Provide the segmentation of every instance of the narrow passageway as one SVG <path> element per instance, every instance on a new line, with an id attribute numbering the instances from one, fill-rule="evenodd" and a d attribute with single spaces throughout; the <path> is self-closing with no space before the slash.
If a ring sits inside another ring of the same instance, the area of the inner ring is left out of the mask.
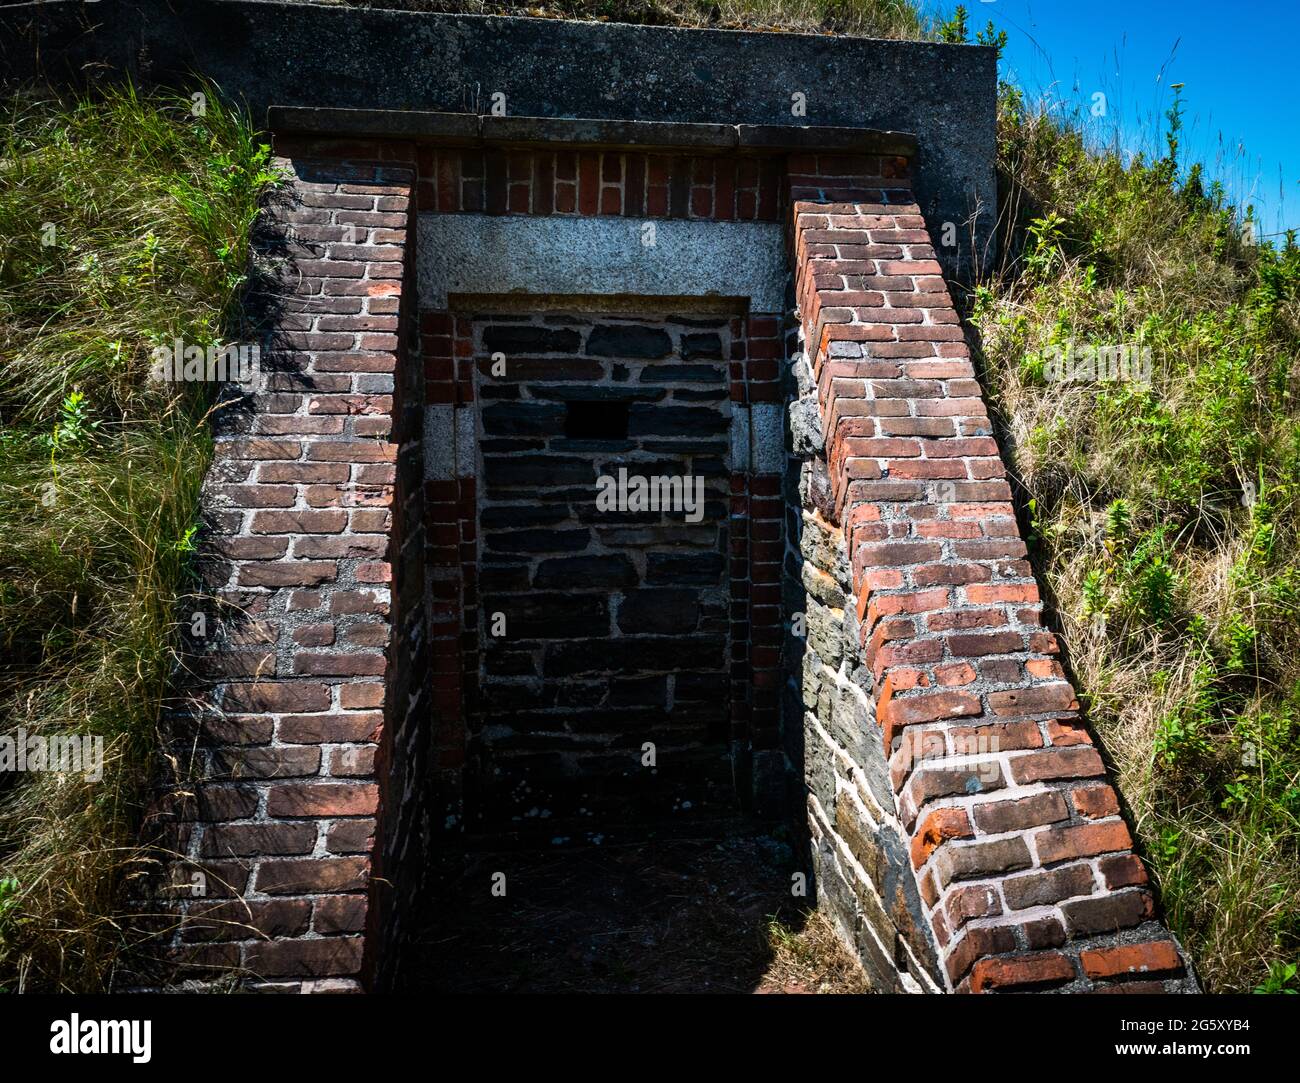
<path id="1" fill-rule="evenodd" d="M 750 504 L 748 429 L 735 438 L 730 364 L 745 357 L 745 322 L 729 312 L 567 312 L 508 308 L 457 320 L 458 352 L 473 359 L 480 477 L 475 489 L 474 600 L 464 611 L 468 691 L 462 815 L 453 816 L 396 967 L 398 989 L 447 992 L 705 992 L 804 991 L 825 984 L 801 938 L 813 912 L 806 860 L 770 800 L 756 819 L 752 720 L 771 728 L 775 707 L 754 712 L 752 620 L 778 633 L 773 580 L 781 556 L 774 479 L 762 503 Z M 843 953 L 821 918 L 829 959 Z M 750 568 L 755 544 L 763 572 Z M 850 987 L 860 972 L 844 967 Z"/>

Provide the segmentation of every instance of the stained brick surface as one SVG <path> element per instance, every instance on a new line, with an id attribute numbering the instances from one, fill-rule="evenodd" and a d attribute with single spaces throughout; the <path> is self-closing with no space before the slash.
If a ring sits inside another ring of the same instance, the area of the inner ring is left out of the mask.
<path id="1" fill-rule="evenodd" d="M 265 256 L 281 253 L 279 286 L 265 292 L 276 311 L 252 391 L 219 416 L 214 462 L 203 492 L 207 532 L 205 616 L 210 634 L 193 642 L 198 684 L 191 714 L 201 727 L 194 802 L 158 812 L 191 821 L 173 877 L 184 885 L 200 874 L 198 897 L 181 892 L 175 944 L 221 941 L 222 952 L 177 952 L 183 976 L 214 979 L 233 973 L 291 982 L 327 977 L 335 988 L 356 987 L 363 972 L 363 937 L 380 799 L 373 759 L 385 735 L 382 715 L 394 622 L 389 569 L 398 446 L 392 439 L 398 326 L 412 174 L 402 169 L 298 162 L 288 196 L 267 216 L 281 239 Z"/>
<path id="2" fill-rule="evenodd" d="M 473 321 L 482 464 L 479 494 L 478 712 L 469 719 L 471 779 L 467 779 L 466 816 L 471 830 L 544 816 L 550 825 L 580 813 L 602 831 L 628 819 L 735 806 L 728 755 L 730 627 L 728 555 L 731 317 L 573 314 L 483 316 Z M 597 478 L 618 478 L 621 471 L 630 478 L 685 479 L 702 501 L 697 511 L 600 509 Z M 610 431 L 594 435 L 581 427 L 609 423 Z M 644 743 L 654 745 L 654 765 L 644 762 Z"/>

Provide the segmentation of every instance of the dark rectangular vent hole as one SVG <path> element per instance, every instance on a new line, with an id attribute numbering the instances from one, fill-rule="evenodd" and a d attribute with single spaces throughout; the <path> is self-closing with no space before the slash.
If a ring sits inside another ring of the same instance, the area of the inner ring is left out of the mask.
<path id="1" fill-rule="evenodd" d="M 629 405 L 625 402 L 595 401 L 570 401 L 566 403 L 565 424 L 565 437 L 572 439 L 595 440 L 627 440 L 629 420 Z"/>

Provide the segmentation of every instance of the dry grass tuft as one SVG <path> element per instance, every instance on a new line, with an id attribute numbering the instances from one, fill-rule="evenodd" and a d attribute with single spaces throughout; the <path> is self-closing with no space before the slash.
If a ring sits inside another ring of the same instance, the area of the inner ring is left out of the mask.
<path id="1" fill-rule="evenodd" d="M 775 917 L 768 924 L 768 944 L 772 956 L 758 990 L 762 993 L 803 993 L 858 994 L 871 992 L 867 977 L 858 959 L 839 936 L 831 919 L 821 910 L 807 913 L 798 929 L 785 924 Z"/>

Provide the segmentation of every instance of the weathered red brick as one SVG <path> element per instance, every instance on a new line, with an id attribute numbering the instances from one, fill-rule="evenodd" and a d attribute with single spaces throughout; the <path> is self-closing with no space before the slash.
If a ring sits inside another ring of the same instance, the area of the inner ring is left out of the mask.
<path id="1" fill-rule="evenodd" d="M 958 808 L 944 808 L 933 811 L 922 820 L 914 833 L 911 844 L 911 859 L 913 868 L 920 868 L 938 846 L 948 839 L 970 837 L 973 833 L 966 812 Z"/>
<path id="2" fill-rule="evenodd" d="M 1132 840 L 1127 827 L 1122 821 L 1116 820 L 1109 822 L 1071 826 L 1053 827 L 1037 833 L 1034 838 L 1040 861 L 1045 864 L 1109 852 L 1128 850 L 1132 848 Z"/>
<path id="3" fill-rule="evenodd" d="M 1011 762 L 1011 773 L 1016 783 L 1023 784 L 1060 779 L 1097 777 L 1105 773 L 1104 765 L 1095 747 L 1046 748 L 1021 756 L 1014 757 Z"/>
<path id="4" fill-rule="evenodd" d="M 1109 855 L 1101 858 L 1098 865 L 1107 888 L 1112 890 L 1130 886 L 1141 886 L 1147 883 L 1149 879 L 1140 858 L 1133 854 L 1124 854 L 1120 855 Z"/>
<path id="5" fill-rule="evenodd" d="M 315 714 L 287 715 L 279 721 L 279 736 L 282 741 L 305 744 L 367 742 L 375 740 L 383 723 L 382 713 L 357 711 Z"/>
<path id="6" fill-rule="evenodd" d="M 364 931 L 367 909 L 367 898 L 363 895 L 336 895 L 315 900 L 312 924 L 313 931 L 324 936 L 331 936 L 343 933 L 358 933 Z"/>
<path id="7" fill-rule="evenodd" d="M 975 992 L 1010 990 L 1065 983 L 1076 978 L 1074 966 L 1067 957 L 1055 952 L 1005 958 L 980 959 L 971 970 L 971 989 Z"/>
<path id="8" fill-rule="evenodd" d="M 1027 846 L 1022 837 L 1014 836 L 1005 839 L 945 846 L 936 855 L 936 874 L 941 885 L 945 886 L 955 880 L 982 878 L 995 874 L 1010 872 L 1032 866 L 1032 860 Z"/>
<path id="9" fill-rule="evenodd" d="M 997 834 L 1015 831 L 1068 819 L 1069 811 L 1062 796 L 1054 791 L 1016 800 L 983 802 L 975 805 L 972 809 L 976 824 L 985 834 Z"/>
<path id="10" fill-rule="evenodd" d="M 296 673 L 317 676 L 381 676 L 386 670 L 386 658 L 381 654 L 371 653 L 367 654 L 342 652 L 299 652 L 294 655 L 294 669 Z"/>
<path id="11" fill-rule="evenodd" d="M 315 939 L 284 939 L 252 944 L 245 949 L 244 964 L 249 971 L 264 978 L 356 975 L 360 973 L 363 955 L 363 937 L 330 937 Z"/>
<path id="12" fill-rule="evenodd" d="M 1004 925 L 995 924 L 982 926 L 967 927 L 961 937 L 950 950 L 944 965 L 952 981 L 959 982 L 978 958 L 982 956 L 1003 954 L 1017 950 L 1017 941 L 1012 929 Z"/>
<path id="13" fill-rule="evenodd" d="M 1010 878 L 1003 883 L 1003 890 L 1008 906 L 1015 910 L 1052 904 L 1064 899 L 1095 894 L 1096 882 L 1091 869 L 1087 864 L 1075 864 L 1047 871 L 1034 872 L 1027 875 Z"/>
<path id="14" fill-rule="evenodd" d="M 228 712 L 249 712 L 268 711 L 278 713 L 323 711 L 330 705 L 330 692 L 324 684 L 306 681 L 281 681 L 231 685 L 226 691 L 221 708 Z"/>
<path id="15" fill-rule="evenodd" d="M 268 814 L 273 817 L 296 818 L 373 815 L 378 809 L 378 787 L 373 784 L 336 784 L 322 783 L 285 784 L 271 787 L 268 796 Z"/>
<path id="16" fill-rule="evenodd" d="M 310 853 L 315 845 L 317 832 L 314 823 L 255 823 L 251 824 L 218 824 L 208 826 L 204 832 L 200 851 L 203 856 L 227 857 L 232 856 L 293 855 Z"/>
<path id="17" fill-rule="evenodd" d="M 241 900 L 197 903 L 188 910 L 183 919 L 182 938 L 188 941 L 228 941 L 252 939 L 260 935 L 266 937 L 290 937 L 303 935 L 309 926 L 312 905 L 308 900 L 277 899 L 269 901 L 249 901 Z"/>
<path id="18" fill-rule="evenodd" d="M 1071 800 L 1080 815 L 1090 819 L 1100 819 L 1115 815 L 1120 811 L 1116 793 L 1108 784 L 1082 788 L 1077 788 L 1071 791 Z"/>
<path id="19" fill-rule="evenodd" d="M 384 685 L 380 683 L 358 683 L 354 682 L 343 686 L 340 691 L 340 701 L 342 706 L 347 709 L 368 708 L 382 707 L 385 693 Z"/>
<path id="20" fill-rule="evenodd" d="M 974 919 L 995 916 L 1001 913 L 1003 909 L 997 891 L 988 885 L 970 885 L 951 890 L 945 901 L 944 907 L 948 922 L 952 929 L 958 929 L 968 921 Z"/>
<path id="21" fill-rule="evenodd" d="M 1175 944 L 1169 940 L 1160 940 L 1101 949 L 1084 950 L 1079 954 L 1086 976 L 1096 979 L 1105 979 L 1132 974 L 1169 974 L 1181 971 L 1182 962 Z"/>
<path id="22" fill-rule="evenodd" d="M 1153 899 L 1147 891 L 1138 890 L 1063 903 L 1061 907 L 1071 934 L 1077 936 L 1084 936 L 1114 932 L 1135 926 L 1150 918 L 1154 912 Z"/>
<path id="23" fill-rule="evenodd" d="M 269 894 L 287 894 L 294 895 L 337 892 L 361 891 L 365 888 L 369 874 L 370 864 L 368 859 L 361 857 L 338 857 L 334 858 L 314 858 L 302 860 L 265 860 L 258 866 L 255 881 L 255 890 Z"/>
<path id="24" fill-rule="evenodd" d="M 280 587 L 295 586 L 315 586 L 333 580 L 336 575 L 336 566 L 334 561 L 285 561 L 247 564 L 240 567 L 236 577 L 240 586 Z"/>
<path id="25" fill-rule="evenodd" d="M 989 706 L 997 714 L 1003 716 L 1032 715 L 1065 710 L 1077 710 L 1078 704 L 1073 688 L 1066 682 L 1056 683 L 1003 691 L 989 692 L 988 697 Z"/>

